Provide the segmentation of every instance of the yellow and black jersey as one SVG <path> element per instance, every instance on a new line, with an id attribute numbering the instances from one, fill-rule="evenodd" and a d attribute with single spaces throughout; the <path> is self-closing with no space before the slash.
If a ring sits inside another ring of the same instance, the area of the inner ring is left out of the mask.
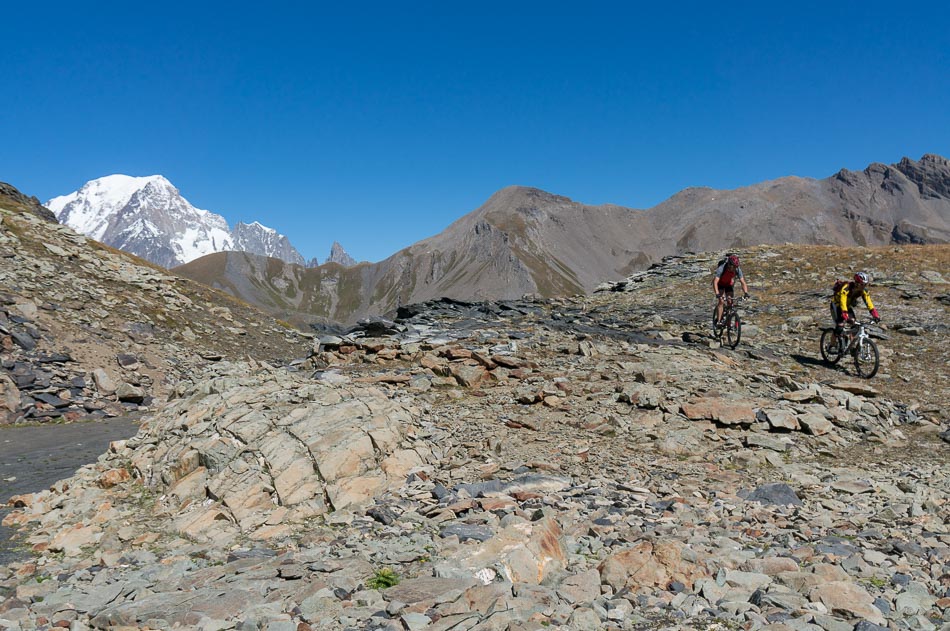
<path id="1" fill-rule="evenodd" d="M 859 299 L 863 299 L 866 306 L 869 311 L 875 310 L 869 293 L 866 288 L 859 290 L 855 287 L 855 282 L 844 283 L 833 296 L 833 304 L 843 312 L 853 311 Z"/>

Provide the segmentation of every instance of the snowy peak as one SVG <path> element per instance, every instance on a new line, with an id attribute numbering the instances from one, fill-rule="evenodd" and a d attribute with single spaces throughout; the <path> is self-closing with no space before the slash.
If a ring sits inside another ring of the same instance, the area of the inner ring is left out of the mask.
<path id="1" fill-rule="evenodd" d="M 239 222 L 233 230 L 234 244 L 234 249 L 279 259 L 289 263 L 304 265 L 305 261 L 303 257 L 291 244 L 288 238 L 275 230 L 256 222 L 249 224 Z"/>
<path id="2" fill-rule="evenodd" d="M 61 222 L 97 240 L 168 268 L 174 267 L 211 253 L 232 250 L 238 250 L 279 258 L 287 262 L 302 264 L 304 260 L 286 237 L 259 223 L 239 224 L 231 231 L 224 217 L 207 210 L 196 208 L 184 198 L 173 184 L 161 175 L 138 177 L 116 174 L 89 181 L 75 193 L 51 199 L 47 204 Z"/>
<path id="3" fill-rule="evenodd" d="M 59 221 L 101 242 L 109 226 L 109 219 L 125 207 L 136 193 L 154 182 L 159 187 L 166 185 L 176 191 L 169 181 L 159 175 L 144 177 L 133 177 L 119 174 L 115 174 L 87 182 L 81 189 L 68 195 L 53 198 L 45 205 L 55 213 Z"/>

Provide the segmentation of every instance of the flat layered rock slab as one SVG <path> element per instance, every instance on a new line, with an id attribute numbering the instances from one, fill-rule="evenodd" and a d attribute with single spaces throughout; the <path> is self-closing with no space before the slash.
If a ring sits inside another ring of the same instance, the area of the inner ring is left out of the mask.
<path id="1" fill-rule="evenodd" d="M 859 382 L 832 382 L 828 387 L 862 396 L 875 397 L 879 395 L 879 391 L 875 388 L 867 383 Z"/>
<path id="2" fill-rule="evenodd" d="M 756 419 L 753 404 L 746 402 L 731 401 L 727 399 L 708 397 L 702 397 L 682 404 L 681 408 L 685 416 L 691 420 L 711 420 L 725 425 L 748 424 L 754 423 Z"/>
<path id="3" fill-rule="evenodd" d="M 392 587 L 386 589 L 386 599 L 400 601 L 407 604 L 426 603 L 430 606 L 455 599 L 465 591 L 479 582 L 474 578 L 457 578 L 422 577 L 407 579 Z"/>

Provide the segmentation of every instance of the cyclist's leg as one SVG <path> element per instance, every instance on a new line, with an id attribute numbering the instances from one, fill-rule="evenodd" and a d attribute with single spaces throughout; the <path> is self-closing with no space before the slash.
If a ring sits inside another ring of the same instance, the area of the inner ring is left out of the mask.
<path id="1" fill-rule="evenodd" d="M 839 306 L 833 302 L 830 305 L 830 309 L 835 329 L 832 336 L 832 342 L 836 344 L 842 330 L 842 324 L 841 311 Z"/>
<path id="2" fill-rule="evenodd" d="M 723 288 L 723 294 L 726 301 L 732 300 L 734 296 L 734 285 L 730 285 Z M 721 301 L 719 304 L 717 321 L 722 325 L 723 311 L 723 304 Z"/>

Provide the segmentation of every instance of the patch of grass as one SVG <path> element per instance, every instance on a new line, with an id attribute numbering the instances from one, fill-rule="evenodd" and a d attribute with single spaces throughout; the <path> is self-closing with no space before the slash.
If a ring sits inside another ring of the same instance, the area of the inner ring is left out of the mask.
<path id="1" fill-rule="evenodd" d="M 388 588 L 398 584 L 400 580 L 399 576 L 390 568 L 381 568 L 383 569 L 376 570 L 373 577 L 367 581 L 366 585 L 371 589 L 375 589 L 379 590 Z"/>
<path id="2" fill-rule="evenodd" d="M 888 581 L 883 578 L 874 576 L 866 579 L 866 582 L 876 588 L 881 589 L 887 585 Z"/>
<path id="3" fill-rule="evenodd" d="M 132 499 L 132 503 L 141 510 L 150 509 L 154 506 L 157 497 L 155 493 L 145 485 L 142 485 L 136 494 Z"/>

